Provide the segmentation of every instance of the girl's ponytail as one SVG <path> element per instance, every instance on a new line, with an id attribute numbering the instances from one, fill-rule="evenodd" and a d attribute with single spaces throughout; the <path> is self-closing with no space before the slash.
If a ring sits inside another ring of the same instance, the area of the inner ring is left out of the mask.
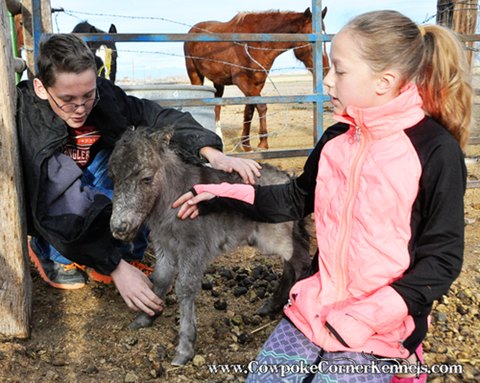
<path id="1" fill-rule="evenodd" d="M 426 112 L 448 130 L 457 139 L 463 150 L 468 142 L 472 120 L 472 113 L 474 92 L 470 83 L 470 67 L 467 61 L 464 47 L 454 33 L 448 29 L 437 25 L 424 25 L 420 31 L 421 36 L 423 33 L 424 55 L 422 65 L 416 76 L 415 81 L 424 102 L 424 108 Z"/>

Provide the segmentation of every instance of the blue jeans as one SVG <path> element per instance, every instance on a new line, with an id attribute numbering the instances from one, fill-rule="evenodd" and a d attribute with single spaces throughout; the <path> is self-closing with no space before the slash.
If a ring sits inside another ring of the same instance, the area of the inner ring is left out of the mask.
<path id="1" fill-rule="evenodd" d="M 83 187 L 88 186 L 90 189 L 98 191 L 105 195 L 112 201 L 113 195 L 113 184 L 111 180 L 108 176 L 108 162 L 111 154 L 111 150 L 103 149 L 96 156 L 90 165 L 84 169 L 82 181 Z M 117 249 L 124 255 L 123 258 L 128 261 L 142 261 L 148 242 L 147 238 L 148 232 L 144 225 L 139 233 L 132 249 L 130 244 L 119 242 Z M 62 255 L 42 237 L 32 238 L 39 252 L 39 255 L 44 259 L 49 259 L 58 263 L 68 265 L 74 263 Z"/>

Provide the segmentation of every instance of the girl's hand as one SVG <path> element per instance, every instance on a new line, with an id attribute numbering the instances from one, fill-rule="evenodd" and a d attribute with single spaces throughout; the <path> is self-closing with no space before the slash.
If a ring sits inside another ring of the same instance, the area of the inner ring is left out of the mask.
<path id="1" fill-rule="evenodd" d="M 172 205 L 172 209 L 182 205 L 177 214 L 177 217 L 183 220 L 189 217 L 193 219 L 199 215 L 199 210 L 197 204 L 200 202 L 210 200 L 216 196 L 207 192 L 203 192 L 194 197 L 193 192 L 187 192 L 176 200 Z"/>

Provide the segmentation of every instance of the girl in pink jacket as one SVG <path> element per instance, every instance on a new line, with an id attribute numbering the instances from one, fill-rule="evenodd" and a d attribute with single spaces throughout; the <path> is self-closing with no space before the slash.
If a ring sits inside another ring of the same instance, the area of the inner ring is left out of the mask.
<path id="1" fill-rule="evenodd" d="M 180 218 L 194 217 L 214 204 L 216 209 L 234 208 L 254 219 L 272 223 L 298 219 L 314 212 L 318 250 L 308 274 L 302 277 L 291 289 L 289 302 L 284 309 L 285 316 L 266 342 L 257 359 L 246 366 L 249 372 L 248 382 L 356 382 L 425 381 L 427 370 L 394 370 L 403 359 L 414 365 L 421 360 L 421 344 L 426 334 L 433 301 L 446 294 L 461 270 L 464 241 L 464 218 L 463 199 L 466 182 L 466 172 L 462 150 L 469 137 L 473 93 L 469 81 L 469 68 L 463 48 L 454 34 L 443 27 L 432 25 L 418 26 L 397 11 L 378 11 L 360 15 L 347 24 L 333 39 L 331 49 L 331 68 L 324 80 L 334 107 L 334 118 L 339 122 L 327 129 L 306 162 L 304 173 L 287 184 L 263 187 L 247 185 L 198 185 L 174 203 Z M 412 372 L 415 376 L 393 377 L 398 372 Z"/>

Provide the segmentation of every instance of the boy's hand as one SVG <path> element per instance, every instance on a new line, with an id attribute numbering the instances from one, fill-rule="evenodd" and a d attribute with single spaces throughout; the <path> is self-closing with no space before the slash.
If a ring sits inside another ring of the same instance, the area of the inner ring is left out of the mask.
<path id="1" fill-rule="evenodd" d="M 255 177 L 261 177 L 260 173 L 261 165 L 252 160 L 233 157 L 228 156 L 216 149 L 209 147 L 204 147 L 199 152 L 209 161 L 213 168 L 231 173 L 231 172 L 236 171 L 246 183 L 253 185 L 255 184 Z"/>
<path id="2" fill-rule="evenodd" d="M 162 311 L 164 302 L 152 291 L 153 284 L 144 273 L 123 260 L 121 260 L 118 266 L 111 274 L 113 280 L 122 297 L 129 308 L 137 312 L 142 311 L 150 315 L 156 315 L 153 310 Z"/>

